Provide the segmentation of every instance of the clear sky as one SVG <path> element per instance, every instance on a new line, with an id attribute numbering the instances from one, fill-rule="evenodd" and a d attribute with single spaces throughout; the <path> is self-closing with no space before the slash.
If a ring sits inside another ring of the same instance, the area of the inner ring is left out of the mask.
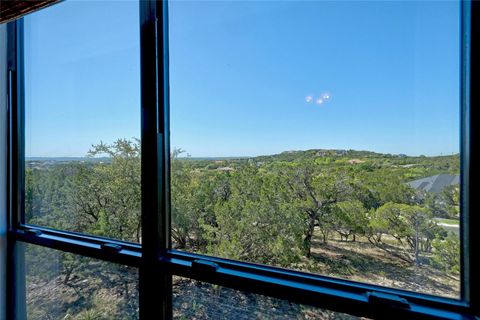
<path id="1" fill-rule="evenodd" d="M 236 156 L 270 154 L 291 150 L 326 148 L 368 150 L 377 152 L 433 155 L 459 153 L 459 2 L 328 1 L 237 1 L 197 2 L 175 1 L 170 4 L 170 70 L 172 147 L 180 147 L 193 156 Z M 117 2 L 67 1 L 31 15 L 26 21 L 26 156 L 84 156 L 93 142 L 111 142 L 117 138 L 139 137 L 140 129 L 138 4 L 126 1 Z"/>

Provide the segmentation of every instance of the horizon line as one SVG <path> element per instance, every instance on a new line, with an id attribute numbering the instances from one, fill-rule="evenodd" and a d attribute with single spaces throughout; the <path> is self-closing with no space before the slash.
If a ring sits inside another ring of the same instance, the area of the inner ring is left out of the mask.
<path id="1" fill-rule="evenodd" d="M 431 155 L 422 154 L 414 155 L 403 153 L 387 153 L 368 150 L 342 149 L 323 149 L 319 148 L 319 149 L 291 150 L 287 150 L 276 153 L 255 155 L 221 155 L 217 156 L 213 155 L 191 155 L 187 153 L 187 156 L 182 156 L 178 158 L 185 159 L 190 159 L 207 158 L 218 159 L 222 158 L 226 159 L 245 158 L 253 158 L 267 156 L 274 156 L 287 153 L 303 152 L 312 151 L 339 151 L 364 152 L 373 153 L 381 155 L 401 156 L 412 157 L 434 157 L 451 156 L 460 155 L 460 152 L 442 153 Z M 81 156 L 70 156 L 56 155 L 54 156 L 25 156 L 25 159 L 33 159 L 31 158 L 40 159 L 65 158 L 68 159 L 94 159 L 111 158 L 107 156 L 92 157 L 87 155 Z"/>

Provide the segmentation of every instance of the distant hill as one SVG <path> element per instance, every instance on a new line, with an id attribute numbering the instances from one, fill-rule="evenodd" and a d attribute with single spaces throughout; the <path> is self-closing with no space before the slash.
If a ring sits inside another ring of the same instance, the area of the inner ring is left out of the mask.
<path id="1" fill-rule="evenodd" d="M 371 170 L 383 168 L 391 168 L 405 171 L 410 170 L 410 180 L 412 179 L 440 174 L 457 174 L 460 170 L 460 165 L 459 155 L 437 156 L 428 157 L 424 156 L 408 156 L 404 154 L 384 154 L 370 151 L 335 149 L 311 149 L 307 150 L 297 150 L 285 151 L 277 154 L 256 156 L 252 157 L 243 156 L 221 157 L 179 157 L 178 160 L 190 162 L 194 169 L 199 169 L 225 171 L 225 168 L 235 168 L 240 165 L 248 163 L 253 163 L 259 166 L 268 166 L 276 162 L 290 162 L 308 160 L 314 160 L 320 164 L 327 166 L 344 166 L 355 167 L 360 169 Z M 58 165 L 65 165 L 72 162 L 93 164 L 100 163 L 110 163 L 111 159 L 106 157 L 26 157 L 26 166 L 32 168 L 47 168 Z"/>
<path id="2" fill-rule="evenodd" d="M 111 161 L 111 159 L 107 157 L 26 157 L 25 160 L 30 162 L 34 161 L 43 162 L 51 161 L 58 162 L 82 161 L 87 162 L 107 162 Z"/>
<path id="3" fill-rule="evenodd" d="M 339 149 L 311 149 L 309 150 L 297 150 L 285 151 L 278 154 L 269 155 L 253 157 L 253 159 L 260 161 L 276 160 L 289 161 L 311 158 L 328 158 L 326 157 L 334 158 L 363 159 L 391 159 L 398 160 L 400 163 L 405 162 L 404 164 L 408 165 L 409 160 L 414 159 L 418 160 L 427 159 L 459 159 L 459 154 L 443 156 L 408 156 L 404 154 L 385 154 L 376 152 L 350 149 L 349 150 Z"/>
<path id="4" fill-rule="evenodd" d="M 229 157 L 178 157 L 178 159 L 188 160 L 209 161 L 216 161 L 231 160 L 248 159 L 253 157 L 245 156 L 231 156 Z"/>

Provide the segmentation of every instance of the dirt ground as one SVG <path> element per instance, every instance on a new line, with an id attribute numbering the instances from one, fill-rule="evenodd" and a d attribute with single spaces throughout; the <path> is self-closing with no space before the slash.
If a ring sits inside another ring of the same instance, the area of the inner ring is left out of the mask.
<path id="1" fill-rule="evenodd" d="M 460 279 L 446 274 L 429 264 L 429 257 L 423 256 L 422 264 L 417 267 L 398 258 L 393 256 L 369 243 L 367 239 L 358 236 L 355 242 L 351 241 L 330 240 L 327 244 L 322 243 L 320 234 L 316 234 L 312 245 L 312 257 L 301 262 L 294 268 L 301 270 L 344 279 L 430 294 L 455 298 L 459 298 L 460 290 Z M 312 319 L 359 319 L 350 315 L 292 303 L 285 300 L 281 300 L 178 277 L 174 277 L 173 302 L 175 319 Z"/>
<path id="2" fill-rule="evenodd" d="M 460 298 L 460 277 L 449 275 L 429 264 L 430 259 L 427 255 L 422 257 L 422 264 L 418 267 L 393 256 L 369 243 L 367 239 L 358 236 L 356 241 L 341 241 L 337 239 L 331 240 L 325 245 L 317 234 L 313 242 L 311 259 L 304 264 L 308 271 L 339 278 L 391 287 L 424 293 L 455 298 Z"/>
<path id="3" fill-rule="evenodd" d="M 351 320 L 360 318 L 350 315 L 293 303 L 287 301 L 250 293 L 179 277 L 174 277 L 173 284 L 173 318 L 179 320 L 190 319 L 194 320 L 219 319 L 228 319 L 243 320 L 260 319 L 291 320 L 298 319 L 311 320 L 315 319 L 330 320 Z"/>
<path id="4" fill-rule="evenodd" d="M 447 274 L 429 264 L 430 257 L 422 255 L 422 264 L 416 267 L 372 245 L 365 238 L 357 237 L 356 241 L 342 241 L 338 238 L 331 240 L 326 244 L 321 241 L 320 235 L 316 234 L 313 242 L 311 259 L 305 258 L 293 268 L 301 270 L 339 278 L 455 298 L 459 298 L 460 288 L 460 279 Z M 115 273 L 111 274 L 94 263 L 90 268 L 99 272 L 81 274 L 73 277 L 67 285 L 64 281 L 64 275 L 60 274 L 49 279 L 42 279 L 38 277 L 27 277 L 27 302 L 29 319 L 68 319 L 73 320 L 96 319 L 129 319 L 138 313 L 138 293 L 136 273 L 123 272 L 133 278 L 128 283 L 129 298 L 123 292 L 125 279 Z M 349 315 L 292 303 L 286 300 L 281 300 L 178 277 L 174 277 L 173 288 L 173 306 L 174 318 L 181 319 L 358 319 Z M 39 272 L 42 266 L 37 266 L 35 273 Z"/>

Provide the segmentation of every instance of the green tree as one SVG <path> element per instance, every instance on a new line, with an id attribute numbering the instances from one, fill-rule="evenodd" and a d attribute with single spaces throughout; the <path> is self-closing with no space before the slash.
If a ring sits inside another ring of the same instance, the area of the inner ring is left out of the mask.
<path id="1" fill-rule="evenodd" d="M 89 152 L 89 156 L 105 155 L 109 157 L 109 162 L 85 166 L 81 166 L 75 175 L 74 184 L 70 199 L 75 209 L 77 225 L 80 231 L 130 241 L 141 242 L 141 222 L 140 211 L 141 207 L 140 164 L 140 143 L 137 139 L 130 140 L 120 139 L 109 145 L 102 143 L 95 145 Z"/>
<path id="2" fill-rule="evenodd" d="M 367 212 L 362 203 L 357 200 L 352 200 L 350 201 L 342 201 L 332 206 L 331 213 L 333 222 L 333 226 L 336 232 L 340 234 L 341 238 L 347 240 L 351 235 L 354 242 L 356 238 L 356 235 L 365 234 L 369 222 Z"/>
<path id="3" fill-rule="evenodd" d="M 217 201 L 224 201 L 228 199 L 228 173 L 203 171 L 193 168 L 190 162 L 186 159 L 180 159 L 181 150 L 174 150 L 171 159 L 171 204 L 172 226 L 172 237 L 176 246 L 181 249 L 190 248 L 188 249 L 201 252 L 205 250 L 206 242 L 204 238 L 204 225 L 215 225 L 215 217 L 214 208 Z"/>
<path id="4" fill-rule="evenodd" d="M 449 232 L 447 237 L 443 238 L 438 236 L 433 242 L 433 259 L 436 264 L 447 272 L 457 274 L 460 272 L 460 240 L 458 236 L 451 232 Z"/>
<path id="5" fill-rule="evenodd" d="M 329 207 L 338 202 L 347 199 L 352 195 L 353 191 L 350 178 L 343 170 L 329 170 L 316 166 L 314 161 L 306 160 L 286 167 L 284 173 L 290 191 L 294 197 L 292 201 L 295 205 L 303 214 L 305 223 L 303 245 L 306 256 L 310 258 L 311 250 L 312 238 L 314 234 L 315 226 L 318 226 L 323 235 L 323 241 L 327 242 L 328 233 L 331 229 L 331 220 L 328 214 Z"/>
<path id="6" fill-rule="evenodd" d="M 214 209 L 215 215 L 215 224 L 204 224 L 205 236 L 209 241 L 207 253 L 229 258 L 276 265 L 287 266 L 298 259 L 302 246 L 302 234 L 303 230 L 301 217 L 296 209 L 289 200 L 290 194 L 285 183 L 280 176 L 260 170 L 255 165 L 245 165 L 230 175 L 230 195 L 227 201 L 218 201 Z"/>
<path id="7" fill-rule="evenodd" d="M 72 188 L 73 176 L 77 169 L 77 165 L 70 165 L 60 164 L 47 169 L 33 169 L 27 168 L 25 174 L 25 219 L 28 223 L 37 224 L 60 229 L 67 229 L 77 231 L 83 230 L 76 230 L 71 217 L 74 216 L 69 200 L 70 196 L 75 191 Z"/>
<path id="8" fill-rule="evenodd" d="M 401 204 L 389 202 L 384 205 L 375 211 L 373 217 L 370 221 L 371 230 L 375 233 L 386 234 L 395 238 L 402 245 L 407 246 L 413 254 L 413 258 L 405 260 L 414 262 L 419 265 L 419 255 L 420 251 L 425 251 L 430 250 L 430 246 L 431 242 L 435 237 L 439 229 L 433 219 L 431 211 L 426 208 L 414 205 Z M 378 241 L 378 237 L 373 237 L 375 245 L 379 245 L 381 241 Z"/>

